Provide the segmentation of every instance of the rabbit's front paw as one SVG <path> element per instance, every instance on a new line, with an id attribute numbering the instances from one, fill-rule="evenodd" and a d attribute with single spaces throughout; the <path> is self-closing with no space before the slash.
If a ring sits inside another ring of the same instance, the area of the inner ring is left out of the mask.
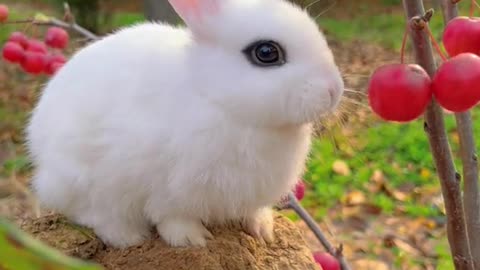
<path id="1" fill-rule="evenodd" d="M 251 216 L 247 217 L 243 223 L 243 227 L 247 233 L 259 239 L 264 239 L 268 243 L 273 242 L 274 240 L 273 225 L 274 223 L 272 210 L 269 208 L 262 208 L 256 212 Z"/>
<path id="2" fill-rule="evenodd" d="M 202 247 L 206 246 L 206 239 L 213 239 L 213 235 L 207 230 L 200 220 L 189 218 L 171 217 L 163 220 L 157 227 L 158 232 L 163 239 L 170 245 L 175 247 L 198 246 Z"/>
<path id="3" fill-rule="evenodd" d="M 100 224 L 95 227 L 95 232 L 105 244 L 117 248 L 126 248 L 142 244 L 146 239 L 150 237 L 150 232 L 148 226 L 133 226 L 127 223 L 113 223 L 110 221 L 104 224 Z"/>

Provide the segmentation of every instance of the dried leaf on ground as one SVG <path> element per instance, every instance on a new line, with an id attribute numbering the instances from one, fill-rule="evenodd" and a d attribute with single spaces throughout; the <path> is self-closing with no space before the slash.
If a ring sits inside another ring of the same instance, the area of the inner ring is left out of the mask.
<path id="1" fill-rule="evenodd" d="M 333 171 L 337 174 L 345 176 L 349 176 L 351 173 L 351 171 L 348 165 L 345 161 L 339 160 L 338 160 L 334 162 L 332 166 Z"/>
<path id="2" fill-rule="evenodd" d="M 342 198 L 342 202 L 346 205 L 348 206 L 352 206 L 364 204 L 367 200 L 365 195 L 363 192 L 359 191 L 351 191 Z"/>

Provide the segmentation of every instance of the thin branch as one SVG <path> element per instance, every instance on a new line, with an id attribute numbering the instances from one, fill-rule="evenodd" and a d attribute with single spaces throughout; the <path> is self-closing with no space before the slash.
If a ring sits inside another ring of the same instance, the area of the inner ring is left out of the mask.
<path id="1" fill-rule="evenodd" d="M 329 242 L 320 229 L 312 217 L 308 213 L 300 204 L 293 193 L 289 193 L 288 197 L 289 199 L 288 206 L 296 212 L 298 216 L 299 216 L 304 220 L 307 225 L 312 231 L 316 237 L 330 254 L 336 257 L 339 261 L 343 270 L 349 270 L 351 269 L 343 256 L 342 247 L 337 249 L 333 247 L 333 245 Z"/>
<path id="2" fill-rule="evenodd" d="M 93 33 L 75 23 L 70 24 L 54 18 L 53 18 L 51 19 L 50 20 L 50 24 L 53 25 L 67 29 L 70 29 L 82 35 L 91 40 L 95 40 L 99 39 L 99 37 Z"/>
<path id="3" fill-rule="evenodd" d="M 71 23 L 71 24 L 55 18 L 50 18 L 46 19 L 30 19 L 11 21 L 6 22 L 3 24 L 27 24 L 51 26 L 55 26 L 63 28 L 68 30 L 72 30 L 76 32 L 90 40 L 98 40 L 100 37 L 91 32 L 75 23 Z"/>
<path id="4" fill-rule="evenodd" d="M 464 195 L 464 201 L 465 217 L 470 248 L 471 253 L 476 269 L 480 269 L 480 199 L 478 177 L 478 165 L 474 139 L 473 137 L 472 122 L 470 112 L 464 112 L 466 113 L 455 114 L 460 142 L 460 152 L 463 165 Z"/>
<path id="5" fill-rule="evenodd" d="M 445 125 L 442 110 L 434 99 L 429 105 L 425 114 L 425 130 L 429 139 L 430 147 L 440 181 L 445 205 L 447 220 L 447 233 L 454 264 L 457 270 L 469 269 L 474 269 L 470 254 L 464 218 L 463 206 L 459 183 L 445 129 Z M 413 29 L 410 34 L 417 62 L 420 65 L 424 68 L 432 78 L 436 71 L 436 64 L 433 56 L 432 45 L 427 34 L 422 27 L 426 27 L 426 23 L 420 23 L 425 12 L 422 0 L 403 0 L 403 4 L 406 12 L 406 19 L 412 22 Z"/>
<path id="6" fill-rule="evenodd" d="M 460 147 L 460 152 L 463 165 L 463 178 L 464 184 L 463 188 L 464 194 L 464 207 L 467 232 L 472 259 L 476 269 L 480 269 L 480 196 L 478 166 L 475 141 L 473 135 L 471 113 L 469 111 L 455 114 L 457 125 L 457 131 L 459 135 Z M 451 20 L 458 16 L 458 12 L 457 5 L 448 0 L 441 0 L 441 3 L 445 25 Z M 472 14 L 474 5 L 477 1 L 472 1 Z"/>

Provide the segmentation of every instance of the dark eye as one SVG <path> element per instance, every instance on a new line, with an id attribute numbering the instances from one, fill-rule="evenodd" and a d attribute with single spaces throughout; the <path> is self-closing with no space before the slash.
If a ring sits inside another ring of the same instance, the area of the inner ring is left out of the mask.
<path id="1" fill-rule="evenodd" d="M 249 60 L 255 65 L 263 67 L 274 66 L 279 66 L 285 64 L 285 59 L 284 52 L 281 46 L 277 43 L 273 41 L 259 41 L 254 43 L 253 43 L 246 48 L 244 52 Z"/>

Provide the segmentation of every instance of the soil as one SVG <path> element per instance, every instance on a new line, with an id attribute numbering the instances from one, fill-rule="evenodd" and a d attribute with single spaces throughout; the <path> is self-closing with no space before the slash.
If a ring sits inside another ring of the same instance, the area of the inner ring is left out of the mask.
<path id="1" fill-rule="evenodd" d="M 255 239 L 242 231 L 240 225 L 236 224 L 220 227 L 209 227 L 215 239 L 208 241 L 207 247 L 179 248 L 170 248 L 157 236 L 149 240 L 142 245 L 122 250 L 110 248 L 104 245 L 90 230 L 70 224 L 65 218 L 59 215 L 49 215 L 36 219 L 28 219 L 23 222 L 21 228 L 43 242 L 71 256 L 94 261 L 102 265 L 108 270 L 128 270 L 132 269 L 143 270 L 181 269 L 216 270 L 258 270 L 262 269 L 295 270 L 321 270 L 314 262 L 310 251 L 299 228 L 288 219 L 280 215 L 276 215 L 274 229 L 275 241 L 269 244 Z"/>

